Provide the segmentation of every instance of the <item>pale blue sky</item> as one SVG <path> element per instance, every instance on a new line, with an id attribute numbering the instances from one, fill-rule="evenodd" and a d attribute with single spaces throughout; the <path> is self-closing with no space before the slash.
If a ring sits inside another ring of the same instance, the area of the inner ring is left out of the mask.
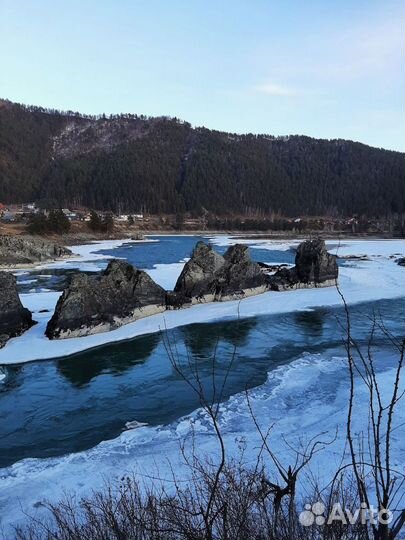
<path id="1" fill-rule="evenodd" d="M 296 133 L 325 138 L 347 138 L 386 148 L 405 150 L 404 0 L 59 0 L 0 0 L 0 96 L 15 101 L 89 113 L 133 112 L 141 114 L 177 116 L 192 123 L 226 131 L 265 133 L 278 135 Z"/>

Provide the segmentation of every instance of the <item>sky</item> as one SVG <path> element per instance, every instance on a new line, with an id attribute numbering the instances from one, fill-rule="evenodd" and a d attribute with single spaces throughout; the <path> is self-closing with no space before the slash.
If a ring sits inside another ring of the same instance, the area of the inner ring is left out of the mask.
<path id="1" fill-rule="evenodd" d="M 384 148 L 405 151 L 405 95 L 404 42 L 405 2 L 401 0 L 37 0 L 0 0 L 0 97 L 23 103 L 93 114 L 129 112 L 154 116 L 165 115 L 179 117 L 195 125 L 237 133 L 300 134 L 324 138 L 345 138 Z"/>

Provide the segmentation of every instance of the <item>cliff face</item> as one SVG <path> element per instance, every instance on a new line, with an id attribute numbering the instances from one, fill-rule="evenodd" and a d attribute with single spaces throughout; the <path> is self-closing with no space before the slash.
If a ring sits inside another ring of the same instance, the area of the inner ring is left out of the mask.
<path id="1" fill-rule="evenodd" d="M 73 255 L 70 250 L 62 246 L 41 239 L 36 237 L 24 236 L 18 236 L 0 235 L 0 265 L 8 266 L 30 264 L 39 262 L 50 261 L 63 257 Z"/>
<path id="2" fill-rule="evenodd" d="M 16 280 L 12 273 L 0 271 L 0 348 L 4 346 L 8 339 L 20 335 L 34 324 L 31 313 L 28 309 L 24 308 L 21 302 L 17 291 Z"/>

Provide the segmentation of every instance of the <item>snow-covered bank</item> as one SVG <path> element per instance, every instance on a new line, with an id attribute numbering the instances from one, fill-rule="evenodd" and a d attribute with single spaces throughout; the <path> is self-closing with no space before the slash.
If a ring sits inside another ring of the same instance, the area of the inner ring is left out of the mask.
<path id="1" fill-rule="evenodd" d="M 365 255 L 370 257 L 379 256 L 389 257 L 395 255 L 399 256 L 405 252 L 405 240 L 399 239 L 368 240 L 358 239 L 343 239 L 326 240 L 326 245 L 330 253 L 344 257 L 352 255 L 359 256 Z M 256 239 L 242 238 L 226 235 L 215 236 L 209 237 L 211 243 L 217 246 L 226 247 L 237 242 L 246 245 L 254 249 L 265 249 L 271 251 L 286 251 L 299 245 L 303 241 L 298 239 L 284 240 Z"/>
<path id="2" fill-rule="evenodd" d="M 199 410 L 166 426 L 142 427 L 136 430 L 124 432 L 116 439 L 103 442 L 89 450 L 52 459 L 26 459 L 0 471 L 0 525 L 7 529 L 27 519 L 25 513 L 34 516 L 41 512 L 40 501 L 47 500 L 54 502 L 65 494 L 73 491 L 80 496 L 90 494 L 92 490 L 102 488 L 107 480 L 117 481 L 124 476 L 134 473 L 141 482 L 148 482 L 152 478 L 169 479 L 166 488 L 170 490 L 170 480 L 173 469 L 180 480 L 188 474 L 179 446 L 186 441 L 191 445 L 192 440 L 201 455 L 215 456 L 218 451 L 218 443 L 211 424 L 204 411 Z M 321 354 L 303 354 L 289 364 L 270 372 L 266 382 L 249 392 L 251 405 L 257 420 L 264 430 L 273 425 L 270 439 L 272 448 L 286 466 L 291 460 L 291 452 L 282 439 L 298 448 L 300 437 L 307 441 L 323 432 L 322 440 L 333 440 L 337 429 L 337 438 L 331 446 L 327 446 L 311 463 L 311 471 L 323 486 L 340 464 L 345 440 L 345 418 L 348 392 L 347 369 L 344 360 L 336 350 Z M 244 392 L 232 397 L 221 405 L 219 420 L 229 458 L 238 455 L 241 446 L 245 446 L 245 462 L 253 465 L 261 440 L 251 417 Z M 377 353 L 377 368 L 383 399 L 390 393 L 394 372 L 395 356 L 384 350 Z M 405 453 L 405 441 L 400 431 L 394 429 L 395 437 L 392 466 L 399 469 L 402 465 L 402 457 Z M 368 399 L 364 386 L 360 386 L 356 394 L 358 410 L 366 410 Z M 364 431 L 364 417 L 356 414 L 354 431 Z M 405 422 L 405 407 L 399 408 L 394 428 Z"/>
<path id="3" fill-rule="evenodd" d="M 22 363 L 34 360 L 55 358 L 72 354 L 110 342 L 128 339 L 141 335 L 197 322 L 207 322 L 225 318 L 235 318 L 239 311 L 240 317 L 249 317 L 261 314 L 273 314 L 313 308 L 319 306 L 332 306 L 341 305 L 342 301 L 336 289 L 332 287 L 320 289 L 310 289 L 282 292 L 270 292 L 238 301 L 200 305 L 196 305 L 190 308 L 166 312 L 148 317 L 106 333 L 65 340 L 48 340 L 44 334 L 47 322 L 51 316 L 60 293 L 47 292 L 23 294 L 21 298 L 24 306 L 31 310 L 39 323 L 20 336 L 9 341 L 6 347 L 0 350 L 0 364 Z M 340 268 L 339 285 L 348 302 L 353 303 L 383 299 L 405 297 L 405 270 L 394 262 L 396 256 L 404 252 L 404 242 L 396 240 L 390 241 L 355 241 L 348 241 L 338 247 L 333 242 L 331 251 L 337 252 L 341 255 L 366 255 L 371 259 L 366 261 L 358 260 L 351 261 L 349 265 Z M 166 288 L 173 288 L 184 262 L 172 264 L 161 264 L 150 270 L 146 270 L 156 282 Z M 94 253 L 94 246 L 80 246 L 83 258 L 78 261 L 103 258 L 107 256 Z M 279 249 L 279 244 L 268 240 L 267 249 Z M 110 241 L 111 248 L 116 247 L 120 241 Z M 38 313 L 46 308 L 48 312 Z"/>

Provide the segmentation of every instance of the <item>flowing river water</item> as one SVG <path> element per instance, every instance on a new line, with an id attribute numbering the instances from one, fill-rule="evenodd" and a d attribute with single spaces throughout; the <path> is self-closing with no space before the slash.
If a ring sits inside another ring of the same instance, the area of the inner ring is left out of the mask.
<path id="1" fill-rule="evenodd" d="M 5 377 L 0 387 L 0 467 L 6 467 L 24 458 L 58 456 L 87 449 L 119 435 L 128 421 L 136 420 L 154 426 L 168 424 L 198 408 L 200 399 L 173 367 L 168 356 L 167 341 L 176 351 L 178 362 L 185 375 L 191 375 L 190 355 L 196 363 L 201 381 L 207 396 L 212 396 L 214 375 L 216 388 L 220 388 L 226 378 L 221 400 L 226 400 L 230 396 L 263 384 L 270 373 L 292 363 L 305 354 L 324 355 L 343 354 L 344 314 L 342 307 L 319 307 L 312 310 L 273 315 L 261 315 L 236 321 L 222 320 L 213 323 L 191 324 L 166 332 L 141 336 L 125 341 L 108 344 L 67 357 L 3 367 Z M 99 254 L 124 258 L 141 268 L 148 269 L 157 264 L 171 265 L 187 258 L 199 237 L 152 237 L 155 242 L 125 245 Z M 372 314 L 378 312 L 388 330 L 398 337 L 401 333 L 405 313 L 403 299 L 366 302 L 355 305 L 352 310 L 352 335 L 361 345 L 367 342 Z M 44 269 L 22 273 L 18 277 L 19 291 L 62 290 L 74 269 Z M 258 248 L 250 250 L 254 260 L 290 263 L 294 260 L 294 252 L 287 250 L 273 251 Z M 90 270 L 98 271 L 108 262 L 100 258 Z M 380 346 L 385 347 L 384 339 L 380 337 Z M 217 247 L 218 251 L 224 252 L 226 247 Z M 333 377 L 328 384 L 333 388 Z M 231 361 L 232 369 L 227 373 Z"/>

